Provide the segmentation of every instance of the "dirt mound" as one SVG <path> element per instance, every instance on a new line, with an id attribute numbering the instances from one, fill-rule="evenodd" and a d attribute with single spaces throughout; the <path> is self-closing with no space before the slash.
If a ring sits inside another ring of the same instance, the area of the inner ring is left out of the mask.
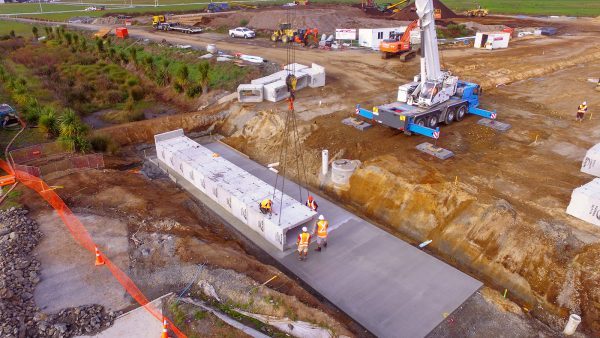
<path id="1" fill-rule="evenodd" d="M 362 9 L 349 6 L 338 5 L 332 6 L 331 5 L 306 8 L 289 9 L 285 9 L 277 7 L 258 11 L 251 11 L 239 12 L 216 16 L 211 16 L 212 20 L 202 15 L 195 16 L 177 17 L 174 20 L 194 25 L 198 23 L 202 24 L 205 22 L 214 28 L 223 26 L 232 27 L 241 25 L 242 21 L 247 22 L 247 26 L 257 30 L 273 30 L 281 23 L 290 21 L 293 27 L 301 28 L 305 27 L 318 28 L 320 32 L 333 33 L 336 28 L 364 28 L 385 27 L 393 24 L 384 18 L 374 18 L 361 10 Z"/>
<path id="2" fill-rule="evenodd" d="M 416 12 L 416 7 L 414 3 L 410 3 L 410 4 L 401 9 L 399 12 L 393 14 L 390 18 L 397 20 L 410 21 L 418 19 Z M 445 5 L 439 0 L 433 0 L 434 9 L 439 10 L 441 15 L 441 19 L 455 18 L 460 16 L 453 11 Z"/>

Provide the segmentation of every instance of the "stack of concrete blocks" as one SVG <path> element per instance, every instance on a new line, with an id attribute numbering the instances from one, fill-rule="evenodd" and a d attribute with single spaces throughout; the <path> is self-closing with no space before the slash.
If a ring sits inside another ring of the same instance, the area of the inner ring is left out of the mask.
<path id="1" fill-rule="evenodd" d="M 573 190 L 570 203 L 567 209 L 568 214 L 593 224 L 600 226 L 600 178 L 596 178 L 590 182 Z M 594 176 L 600 177 L 600 144 L 596 144 L 588 150 L 584 159 L 582 162 L 581 171 Z"/>
<path id="2" fill-rule="evenodd" d="M 326 77 L 325 68 L 319 65 L 313 63 L 310 68 L 304 65 L 295 63 L 284 66 L 284 69 L 268 76 L 252 80 L 250 85 L 246 84 L 241 84 L 238 88 L 238 97 L 240 102 L 260 102 L 260 95 L 245 95 L 252 84 L 252 91 L 258 90 L 256 88 L 261 87 L 263 91 L 263 99 L 268 101 L 275 102 L 287 99 L 289 96 L 286 83 L 286 77 L 291 73 L 295 75 L 297 79 L 296 86 L 297 91 L 307 87 L 315 88 L 324 86 Z"/>
<path id="3" fill-rule="evenodd" d="M 248 103 L 256 103 L 264 101 L 263 87 L 262 85 L 250 84 L 240 84 L 237 89 L 238 99 L 239 102 Z"/>
<path id="4" fill-rule="evenodd" d="M 161 166 L 167 166 L 178 174 L 253 230 L 262 236 L 273 245 L 283 251 L 294 246 L 296 237 L 301 231 L 301 226 L 310 226 L 316 214 L 304 205 L 278 190 L 273 198 L 274 189 L 273 187 L 185 136 L 182 129 L 155 135 L 156 150 L 158 159 Z M 259 207 L 261 201 L 268 197 L 273 200 L 273 211 L 272 215 L 261 214 Z"/>

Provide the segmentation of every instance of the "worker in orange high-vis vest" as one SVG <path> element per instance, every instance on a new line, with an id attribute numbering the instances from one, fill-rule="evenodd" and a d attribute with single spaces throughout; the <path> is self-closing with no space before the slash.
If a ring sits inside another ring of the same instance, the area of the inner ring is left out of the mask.
<path id="1" fill-rule="evenodd" d="M 322 246 L 326 248 L 327 246 L 328 225 L 329 225 L 328 221 L 325 219 L 323 215 L 320 215 L 317 222 L 315 227 L 314 234 L 316 235 L 317 241 L 317 247 L 314 251 L 321 251 Z"/>
<path id="2" fill-rule="evenodd" d="M 310 241 L 311 236 L 308 232 L 308 229 L 305 227 L 302 228 L 302 232 L 298 237 L 297 241 L 298 251 L 298 259 L 302 261 L 303 260 L 307 259 L 308 249 L 308 248 Z"/>
<path id="3" fill-rule="evenodd" d="M 314 199 L 313 196 L 309 195 L 307 200 L 305 204 L 305 205 L 313 211 L 317 212 L 318 208 L 318 205 Z"/>

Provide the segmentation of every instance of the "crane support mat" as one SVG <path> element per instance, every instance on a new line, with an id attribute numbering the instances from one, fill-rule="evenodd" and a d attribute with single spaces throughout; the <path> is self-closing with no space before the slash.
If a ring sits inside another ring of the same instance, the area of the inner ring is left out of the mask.
<path id="1" fill-rule="evenodd" d="M 478 124 L 484 126 L 497 130 L 501 132 L 505 132 L 509 130 L 511 127 L 511 125 L 507 123 L 502 122 L 485 118 L 478 120 Z"/>
<path id="2" fill-rule="evenodd" d="M 362 121 L 353 117 L 350 117 L 343 120 L 342 119 L 342 123 L 346 125 L 351 126 L 361 131 L 363 131 L 373 126 L 371 124 L 364 121 Z"/>
<path id="3" fill-rule="evenodd" d="M 160 167 L 167 167 L 226 209 L 231 214 L 248 226 L 248 230 L 253 230 L 258 233 L 281 251 L 294 247 L 296 238 L 301 231 L 302 226 L 312 225 L 312 221 L 316 213 L 288 195 L 275 190 L 270 185 L 210 150 L 185 136 L 182 129 L 155 135 L 156 152 Z M 272 199 L 272 215 L 264 214 L 259 210 L 260 202 L 267 198 Z"/>
<path id="4" fill-rule="evenodd" d="M 428 142 L 427 142 L 419 144 L 415 147 L 420 151 L 433 156 L 439 159 L 445 160 L 454 156 L 453 152 L 449 150 L 444 148 L 438 147 Z"/>

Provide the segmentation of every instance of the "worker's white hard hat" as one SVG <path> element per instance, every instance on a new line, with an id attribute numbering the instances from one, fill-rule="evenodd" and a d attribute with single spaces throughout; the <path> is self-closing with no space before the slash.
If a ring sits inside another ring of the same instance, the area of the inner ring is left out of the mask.
<path id="1" fill-rule="evenodd" d="M 307 232 L 308 231 L 307 227 L 303 227 L 302 230 L 303 232 Z"/>
<path id="2" fill-rule="evenodd" d="M 320 220 L 324 220 L 325 219 L 323 215 L 321 215 L 317 218 Z"/>
<path id="3" fill-rule="evenodd" d="M 585 101 L 584 100 L 583 105 L 587 105 L 587 102 Z"/>

